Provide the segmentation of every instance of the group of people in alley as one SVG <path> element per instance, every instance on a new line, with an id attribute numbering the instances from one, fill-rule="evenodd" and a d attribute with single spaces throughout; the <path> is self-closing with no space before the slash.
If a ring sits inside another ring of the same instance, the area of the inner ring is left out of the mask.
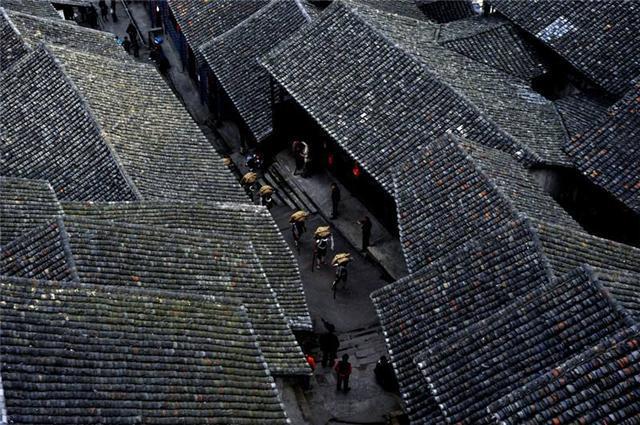
<path id="1" fill-rule="evenodd" d="M 322 265 L 326 265 L 326 259 L 329 248 L 333 251 L 335 249 L 333 236 L 330 226 L 319 226 L 315 231 L 313 235 L 313 250 L 311 270 L 320 269 Z M 347 253 L 337 253 L 334 257 L 331 263 L 335 268 L 335 277 L 331 285 L 334 300 L 339 286 L 346 288 L 348 276 L 348 266 L 352 259 L 351 254 Z M 296 211 L 290 216 L 291 229 L 292 235 L 297 252 L 300 253 L 303 240 L 303 235 L 307 232 L 306 223 L 308 213 L 301 211 Z M 371 221 L 367 215 L 358 221 L 362 229 L 362 249 L 364 253 L 369 245 L 371 233 Z"/>

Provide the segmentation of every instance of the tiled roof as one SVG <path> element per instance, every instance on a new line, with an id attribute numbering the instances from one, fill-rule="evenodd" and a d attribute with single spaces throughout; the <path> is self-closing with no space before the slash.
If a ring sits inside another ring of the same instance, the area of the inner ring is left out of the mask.
<path id="1" fill-rule="evenodd" d="M 525 169 L 506 153 L 467 142 L 460 146 L 458 138 L 448 135 L 433 141 L 410 161 L 403 163 L 397 169 L 395 198 L 398 209 L 398 220 L 402 245 L 409 270 L 415 271 L 434 260 L 442 253 L 503 226 L 521 213 L 535 218 L 557 222 L 570 229 L 580 229 L 579 225 L 548 195 L 530 178 Z"/>
<path id="2" fill-rule="evenodd" d="M 427 20 L 427 16 L 420 10 L 415 0 L 396 0 L 392 1 L 384 0 L 346 0 L 346 2 L 359 3 L 378 10 L 393 14 L 407 17 L 419 20 Z"/>
<path id="3" fill-rule="evenodd" d="M 549 260 L 555 272 L 559 275 L 566 273 L 582 264 L 587 263 L 592 266 L 635 273 L 640 273 L 640 249 L 620 243 L 597 237 L 582 231 L 576 231 L 558 224 L 543 222 L 534 219 L 532 221 L 535 230 L 538 234 L 544 254 Z"/>
<path id="4" fill-rule="evenodd" d="M 31 229 L 50 222 L 55 217 L 62 214 L 62 209 L 50 184 L 47 181 L 0 177 L 0 246 L 4 245 Z"/>
<path id="5" fill-rule="evenodd" d="M 596 2 L 586 2 L 582 0 L 532 0 L 528 1 L 492 0 L 491 4 L 499 12 L 550 47 L 577 69 L 608 92 L 615 95 L 621 95 L 630 88 L 633 82 L 640 74 L 640 46 L 637 42 L 636 35 L 640 30 L 640 4 L 635 1 L 601 0 Z"/>
<path id="6" fill-rule="evenodd" d="M 113 147 L 122 165 L 144 199 L 156 199 L 218 201 L 249 203 L 249 199 L 227 167 L 183 106 L 153 66 L 122 61 L 51 46 L 52 50 L 94 113 L 105 135 Z"/>
<path id="7" fill-rule="evenodd" d="M 2 364 L 3 411 L 9 423 L 34 424 L 105 423 L 147 423 L 151 424 L 186 423 L 284 424 L 289 422 L 277 390 L 255 338 L 251 323 L 244 308 L 229 299 L 153 290 L 15 279 L 3 277 L 0 281 L 0 318 L 2 322 L 0 349 Z"/>
<path id="8" fill-rule="evenodd" d="M 109 57 L 117 58 L 119 60 L 126 60 L 130 58 L 121 46 L 117 45 L 113 33 L 98 31 L 80 26 L 70 22 L 59 19 L 51 19 L 38 17 L 18 12 L 6 11 L 9 17 L 19 31 L 21 36 L 30 47 L 36 48 L 39 43 L 44 42 L 50 44 L 61 45 L 72 49 Z"/>
<path id="9" fill-rule="evenodd" d="M 531 292 L 521 299 L 500 310 L 494 310 L 495 314 L 464 329 L 425 351 L 415 361 L 428 383 L 429 388 L 448 423 L 468 424 L 475 423 L 487 423 L 489 419 L 486 407 L 527 382 L 532 378 L 620 331 L 634 323 L 630 315 L 608 295 L 590 269 L 580 268 L 544 288 Z"/>
<path id="10" fill-rule="evenodd" d="M 5 10 L 0 7 L 0 73 L 5 70 L 11 67 L 15 62 L 29 53 L 30 49 L 19 34 L 18 30 L 8 17 Z"/>
<path id="11" fill-rule="evenodd" d="M 303 25 L 310 21 L 311 17 L 299 2 L 274 0 L 231 30 L 201 46 L 200 51 L 227 93 L 256 139 L 260 141 L 269 135 L 272 131 L 271 89 L 269 73 L 258 63 L 257 59 L 268 52 L 276 45 L 287 38 Z"/>
<path id="12" fill-rule="evenodd" d="M 190 0 L 167 0 L 173 14 L 190 46 L 197 55 L 199 47 L 228 31 L 269 3 L 269 0 L 218 0 L 212 1 Z"/>
<path id="13" fill-rule="evenodd" d="M 585 132 L 577 134 L 565 145 L 566 150 L 571 157 L 577 168 L 592 181 L 609 192 L 636 213 L 640 214 L 640 146 L 637 141 L 640 136 L 640 81 L 623 96 L 624 97 L 607 110 L 605 117 Z"/>
<path id="14" fill-rule="evenodd" d="M 532 423 L 579 423 L 584 424 L 607 423 L 634 423 L 640 414 L 640 395 L 636 386 L 640 378 L 640 327 L 634 325 L 599 343 L 557 366 L 489 406 L 494 423 L 509 425 Z"/>
<path id="15" fill-rule="evenodd" d="M 367 8 L 342 4 L 338 2 L 327 8 L 319 18 L 299 31 L 275 49 L 262 62 L 272 75 L 321 126 L 388 191 L 392 191 L 390 165 L 412 154 L 416 147 L 450 130 L 477 142 L 501 148 L 519 157 L 526 163 L 569 164 L 561 147 L 565 136 L 558 116 L 553 104 L 533 92 L 518 80 L 441 46 L 429 39 L 434 25 Z"/>
<path id="16" fill-rule="evenodd" d="M 470 0 L 416 0 L 421 9 L 429 19 L 439 23 L 445 23 L 470 17 L 475 14 Z"/>
<path id="17" fill-rule="evenodd" d="M 88 219 L 66 216 L 59 226 L 58 237 L 50 237 L 46 245 L 37 247 L 23 242 L 39 231 L 31 232 L 8 245 L 5 255 L 6 269 L 17 269 L 22 272 L 17 276 L 26 276 L 24 270 L 31 270 L 35 263 L 46 262 L 51 255 L 49 247 L 64 243 L 68 248 L 73 266 L 79 279 L 84 282 L 106 285 L 123 285 L 213 295 L 223 295 L 240 299 L 247 308 L 263 352 L 272 372 L 279 375 L 293 375 L 307 373 L 308 367 L 300 349 L 251 244 L 238 242 L 213 233 L 189 232 L 183 230 L 118 223 L 106 220 Z M 15 245 L 28 247 L 26 254 L 12 249 Z M 31 274 L 35 279 L 44 276 Z"/>
<path id="18" fill-rule="evenodd" d="M 78 280 L 78 276 L 69 244 L 69 240 L 61 216 L 47 224 L 36 227 L 10 242 L 2 247 L 0 259 L 0 275 L 38 279 L 47 279 L 64 281 L 69 280 Z"/>
<path id="19" fill-rule="evenodd" d="M 3 94 L 3 112 L 0 123 L 3 152 L 3 174 L 31 179 L 45 179 L 51 183 L 59 199 L 72 200 L 136 200 L 136 193 L 113 156 L 113 152 L 103 139 L 100 128 L 85 102 L 53 56 L 46 48 L 40 47 L 0 75 L 0 88 Z"/>
<path id="20" fill-rule="evenodd" d="M 598 279 L 602 284 L 621 305 L 640 323 L 640 273 L 636 273 L 611 269 L 605 269 L 593 267 L 593 270 Z"/>
<path id="21" fill-rule="evenodd" d="M 80 215 L 136 224 L 200 231 L 233 241 L 251 242 L 267 276 L 269 283 L 276 293 L 279 304 L 282 308 L 293 330 L 311 330 L 312 325 L 296 260 L 269 212 L 266 208 L 257 206 L 219 203 L 194 204 L 165 201 L 147 201 L 139 203 L 90 203 L 66 203 L 62 206 L 68 215 Z"/>
<path id="22" fill-rule="evenodd" d="M 507 22 L 496 18 L 483 16 L 450 23 L 442 26 L 439 37 L 440 44 L 459 53 L 477 61 L 527 81 L 546 73 L 547 69 L 541 57 L 530 43 L 520 35 L 514 26 Z M 460 25 L 459 22 L 469 21 L 468 25 Z M 486 25 L 481 20 L 487 20 L 491 23 Z M 464 29 L 472 31 L 461 31 Z"/>
<path id="23" fill-rule="evenodd" d="M 535 234 L 526 220 L 507 222 L 504 227 L 476 236 L 461 247 L 440 252 L 441 256 L 428 266 L 409 276 L 373 293 L 372 298 L 383 329 L 389 353 L 399 381 L 401 394 L 412 423 L 440 423 L 442 419 L 413 362 L 414 356 L 424 349 L 432 346 L 460 329 L 487 317 L 498 309 L 529 292 L 551 281 L 551 272 L 540 250 Z"/>
<path id="24" fill-rule="evenodd" d="M 33 15 L 48 18 L 62 19 L 60 16 L 52 5 L 50 1 L 44 0 L 0 0 L 0 7 Z"/>
<path id="25" fill-rule="evenodd" d="M 569 139 L 578 134 L 582 134 L 590 128 L 597 122 L 604 119 L 606 115 L 606 106 L 597 100 L 585 94 L 574 94 L 558 100 L 554 102 L 563 121 L 567 134 L 567 138 Z"/>

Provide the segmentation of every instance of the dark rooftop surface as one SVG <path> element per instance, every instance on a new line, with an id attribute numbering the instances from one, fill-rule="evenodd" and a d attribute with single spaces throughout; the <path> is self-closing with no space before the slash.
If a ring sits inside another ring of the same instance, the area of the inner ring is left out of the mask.
<path id="1" fill-rule="evenodd" d="M 308 373 L 308 367 L 258 259 L 250 243 L 237 242 L 218 235 L 120 223 L 106 220 L 86 219 L 66 216 L 54 224 L 30 232 L 6 246 L 3 255 L 4 274 L 37 278 L 47 278 L 53 274 L 45 271 L 56 270 L 56 279 L 76 279 L 93 284 L 140 287 L 209 295 L 222 295 L 239 299 L 246 307 L 255 329 L 260 346 L 272 372 L 279 375 L 294 375 Z M 32 240 L 42 241 L 35 245 Z"/>
<path id="2" fill-rule="evenodd" d="M 584 351 L 550 370 L 538 378 L 531 380 L 527 385 L 517 389 L 488 407 L 496 424 L 509 425 L 558 421 L 562 423 L 632 423 L 640 413 L 640 396 L 637 390 L 637 383 L 640 378 L 640 365 L 637 360 L 640 356 L 640 328 L 635 325 L 621 331 L 613 336 L 600 341 L 597 345 Z"/>
<path id="3" fill-rule="evenodd" d="M 0 72 L 2 72 L 9 68 L 17 61 L 29 53 L 30 49 L 19 34 L 18 30 L 9 18 L 5 9 L 0 8 Z"/>
<path id="4" fill-rule="evenodd" d="M 438 40 L 441 45 L 477 61 L 524 80 L 529 81 L 546 73 L 548 69 L 544 61 L 535 49 L 518 31 L 514 26 L 507 21 L 496 17 L 477 16 L 468 19 L 456 21 L 442 25 L 439 33 Z"/>
<path id="5" fill-rule="evenodd" d="M 464 328 L 485 318 L 527 293 L 551 282 L 551 271 L 539 248 L 539 243 L 528 222 L 521 220 L 508 222 L 505 226 L 472 239 L 459 248 L 446 250 L 430 265 L 372 294 L 372 298 L 382 325 L 389 353 L 400 384 L 400 392 L 411 420 L 417 423 L 438 423 L 443 420 L 435 402 L 430 396 L 413 361 L 418 353 Z"/>
<path id="6" fill-rule="evenodd" d="M 282 308 L 292 328 L 298 330 L 311 330 L 312 325 L 296 260 L 267 209 L 259 206 L 224 203 L 205 203 L 197 204 L 168 201 L 147 201 L 138 203 L 66 203 L 62 206 L 68 215 L 83 216 L 149 226 L 154 226 L 203 232 L 204 235 L 214 235 L 216 239 L 226 238 L 230 241 L 243 242 L 250 242 L 254 248 L 270 284 L 276 293 L 278 302 Z"/>
<path id="7" fill-rule="evenodd" d="M 570 139 L 575 136 L 583 133 L 605 118 L 607 110 L 606 106 L 597 100 L 584 94 L 575 94 L 559 99 L 554 102 L 562 119 L 567 132 L 567 138 Z"/>
<path id="8" fill-rule="evenodd" d="M 197 55 L 199 51 L 199 47 L 230 30 L 264 6 L 268 4 L 269 0 L 222 0 L 210 1 L 188 0 L 167 0 L 173 14 L 190 46 Z"/>
<path id="9" fill-rule="evenodd" d="M 548 195 L 538 185 L 512 157 L 504 152 L 463 141 L 449 134 L 432 142 L 410 161 L 405 162 L 398 167 L 395 181 L 400 237 L 409 270 L 416 271 L 450 249 L 501 227 L 521 214 L 540 219 L 560 223 L 568 229 L 580 230 L 580 226 Z"/>
<path id="10" fill-rule="evenodd" d="M 47 18 L 62 19 L 53 6 L 50 1 L 36 0 L 0 0 L 0 7 L 33 15 Z"/>
<path id="11" fill-rule="evenodd" d="M 445 23 L 470 17 L 475 14 L 470 0 L 416 0 L 417 3 L 428 18 L 439 23 Z"/>
<path id="12" fill-rule="evenodd" d="M 50 282 L 2 277 L 0 281 L 0 318 L 3 324 L 1 337 L 3 403 L 9 423 L 34 424 L 105 423 L 196 423 L 281 424 L 288 423 L 281 400 L 263 357 L 244 308 L 231 300 L 146 289 Z"/>
<path id="13" fill-rule="evenodd" d="M 258 58 L 267 53 L 276 45 L 290 36 L 303 25 L 311 20 L 311 16 L 299 1 L 275 1 L 271 2 L 236 26 L 220 36 L 211 40 L 200 47 L 200 51 L 258 142 L 272 133 L 272 106 L 270 77 L 268 73 L 258 62 Z"/>
<path id="14" fill-rule="evenodd" d="M 589 179 L 610 193 L 632 210 L 640 214 L 640 145 L 638 141 L 640 134 L 640 83 L 636 83 L 620 100 L 608 109 L 604 117 L 597 121 L 584 132 L 576 134 L 565 146 L 575 165 Z"/>
<path id="15" fill-rule="evenodd" d="M 57 216 L 62 214 L 62 209 L 50 184 L 47 181 L 0 177 L 0 247 L 15 239 L 33 228 L 50 222 Z"/>
<path id="16" fill-rule="evenodd" d="M 640 3 L 632 0 L 601 0 L 596 2 L 580 0 L 532 0 L 528 1 L 492 0 L 491 4 L 499 12 L 555 51 L 573 66 L 606 91 L 618 97 L 631 88 L 634 80 L 640 75 L 640 46 L 635 37 L 640 31 Z"/>
<path id="17" fill-rule="evenodd" d="M 538 375 L 598 343 L 603 338 L 610 337 L 634 323 L 629 314 L 609 296 L 590 269 L 582 268 L 560 278 L 554 283 L 531 293 L 503 309 L 495 309 L 495 314 L 466 328 L 424 351 L 416 360 L 447 422 L 461 424 L 486 423 L 491 420 L 485 408 Z"/>
<path id="18" fill-rule="evenodd" d="M 561 149 L 565 136 L 559 117 L 552 103 L 533 92 L 517 79 L 443 47 L 433 40 L 433 24 L 386 13 L 351 2 L 347 4 L 334 3 L 317 19 L 280 45 L 262 62 L 271 74 L 322 127 L 387 190 L 391 192 L 391 164 L 411 155 L 417 147 L 449 130 L 479 143 L 501 148 L 519 158 L 525 163 L 548 163 L 564 165 L 570 163 Z"/>

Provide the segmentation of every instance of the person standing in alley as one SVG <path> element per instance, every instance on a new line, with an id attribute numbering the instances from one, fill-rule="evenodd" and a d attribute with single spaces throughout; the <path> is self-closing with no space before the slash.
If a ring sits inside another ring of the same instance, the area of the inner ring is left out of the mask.
<path id="1" fill-rule="evenodd" d="M 357 223 L 361 225 L 362 233 L 362 251 L 365 252 L 367 248 L 370 244 L 370 240 L 372 227 L 372 223 L 368 216 L 365 216 Z"/>
<path id="2" fill-rule="evenodd" d="M 309 145 L 306 142 L 302 141 L 300 143 L 301 149 L 300 147 L 301 152 L 302 162 L 303 162 L 301 174 L 302 177 L 306 177 L 309 175 L 311 162 L 310 149 Z"/>
<path id="3" fill-rule="evenodd" d="M 134 39 L 137 39 L 137 31 L 135 26 L 131 20 L 126 29 L 127 34 L 128 34 L 130 39 L 132 42 L 133 44 Z"/>
<path id="4" fill-rule="evenodd" d="M 336 365 L 334 369 L 337 375 L 337 386 L 336 390 L 338 391 L 342 388 L 343 392 L 347 393 L 350 389 L 349 384 L 349 378 L 352 371 L 352 367 L 349 361 L 348 362 L 349 356 L 346 354 L 344 354 L 341 359 Z"/>
<path id="5" fill-rule="evenodd" d="M 105 0 L 101 0 L 99 1 L 99 5 L 101 17 L 106 23 L 108 20 L 108 14 L 109 10 L 108 8 Z"/>
<path id="6" fill-rule="evenodd" d="M 111 0 L 111 8 L 110 8 L 112 20 L 115 24 L 116 22 L 117 24 L 118 20 L 116 9 L 116 0 Z"/>
<path id="7" fill-rule="evenodd" d="M 331 219 L 333 219 L 337 218 L 338 212 L 338 207 L 341 197 L 340 189 L 339 188 L 335 182 L 331 184 L 331 192 L 332 210 Z"/>
<path id="8" fill-rule="evenodd" d="M 323 367 L 332 367 L 337 356 L 337 352 L 339 348 L 340 343 L 338 338 L 335 334 L 334 328 L 330 328 L 327 333 L 321 335 L 319 339 L 320 348 L 322 352 L 322 358 L 321 363 Z"/>
<path id="9" fill-rule="evenodd" d="M 123 41 L 122 46 L 127 53 L 127 54 L 131 54 L 131 42 L 128 37 L 129 36 L 125 36 Z"/>
<path id="10" fill-rule="evenodd" d="M 131 47 L 133 54 L 135 58 L 139 58 L 139 54 L 140 46 L 139 47 L 137 36 L 136 38 L 134 33 L 134 37 L 131 38 Z"/>

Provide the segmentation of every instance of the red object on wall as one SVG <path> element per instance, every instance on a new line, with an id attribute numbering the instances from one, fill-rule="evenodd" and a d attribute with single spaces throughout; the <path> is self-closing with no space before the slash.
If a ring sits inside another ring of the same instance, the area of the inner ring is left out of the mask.
<path id="1" fill-rule="evenodd" d="M 354 164 L 353 168 L 352 169 L 352 173 L 355 177 L 359 177 L 361 171 L 359 166 L 357 165 L 359 164 Z"/>
<path id="2" fill-rule="evenodd" d="M 334 163 L 334 157 L 332 153 L 328 153 L 327 158 L 327 163 L 329 167 L 332 167 Z"/>

